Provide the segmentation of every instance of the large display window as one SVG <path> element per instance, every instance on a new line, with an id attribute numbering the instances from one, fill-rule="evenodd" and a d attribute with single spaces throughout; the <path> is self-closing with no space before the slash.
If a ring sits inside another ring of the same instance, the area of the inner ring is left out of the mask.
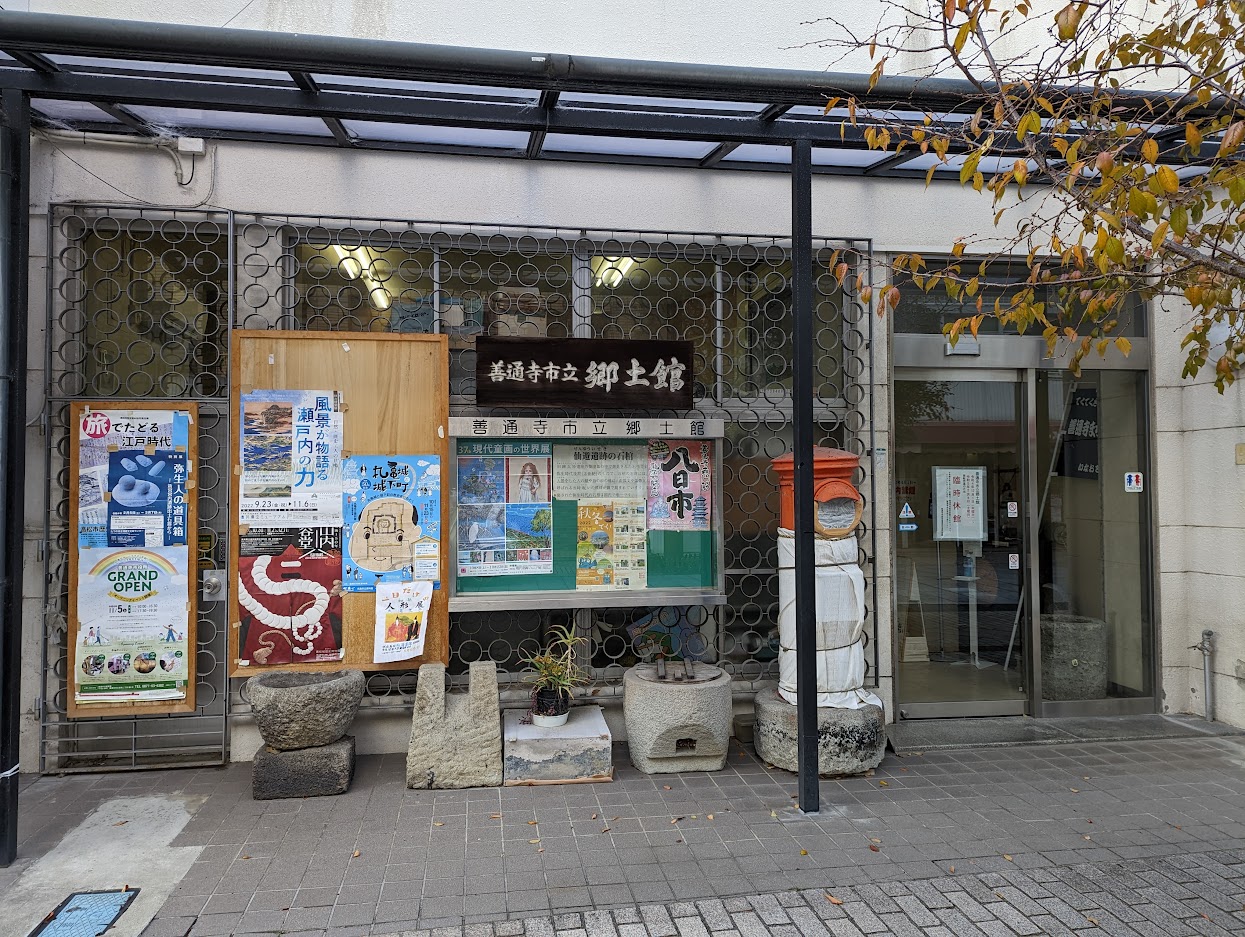
<path id="1" fill-rule="evenodd" d="M 720 449 L 723 429 L 721 421 L 623 418 L 453 418 L 452 522 L 454 590 L 450 609 L 457 611 L 523 607 L 601 607 L 673 603 L 711 605 L 724 603 Z"/>

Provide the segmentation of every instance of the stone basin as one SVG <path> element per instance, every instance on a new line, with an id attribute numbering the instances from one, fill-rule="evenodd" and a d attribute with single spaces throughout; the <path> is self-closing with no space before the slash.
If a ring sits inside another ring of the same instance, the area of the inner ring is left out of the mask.
<path id="1" fill-rule="evenodd" d="M 246 685 L 246 696 L 251 703 L 257 726 L 265 743 L 273 749 L 285 751 L 328 745 L 338 741 L 346 734 L 355 716 L 365 690 L 365 677 L 360 670 L 346 670 L 328 673 L 273 672 L 250 677 Z"/>

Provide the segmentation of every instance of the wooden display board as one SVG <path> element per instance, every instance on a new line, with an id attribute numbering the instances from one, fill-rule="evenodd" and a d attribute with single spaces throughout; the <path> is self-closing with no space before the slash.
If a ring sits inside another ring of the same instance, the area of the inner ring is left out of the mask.
<path id="1" fill-rule="evenodd" d="M 198 556 L 196 547 L 198 528 L 197 493 L 195 484 L 198 474 L 198 404 L 172 400 L 154 405 L 149 401 L 111 400 L 76 401 L 70 404 L 68 596 L 67 635 L 66 713 L 69 718 L 116 717 L 189 713 L 196 711 Z M 179 411 L 190 415 L 190 428 L 186 449 L 188 472 L 186 501 L 187 505 L 187 558 L 188 592 L 185 623 L 186 662 L 187 672 L 185 698 L 178 700 L 133 700 L 110 702 L 76 702 L 75 688 L 82 647 L 78 639 L 79 623 L 79 586 L 80 458 L 79 429 L 85 416 L 91 412 L 100 411 Z"/>
<path id="2" fill-rule="evenodd" d="M 240 330 L 232 333 L 230 401 L 234 420 L 239 420 L 242 395 L 259 390 L 329 390 L 341 393 L 344 429 L 343 458 L 353 455 L 439 455 L 443 475 L 448 465 L 448 345 L 445 335 Z M 229 658 L 231 676 L 247 676 L 268 670 L 329 671 L 346 667 L 371 671 L 412 669 L 425 662 L 449 663 L 448 602 L 449 541 L 445 498 L 441 502 L 441 587 L 433 593 L 423 655 L 414 659 L 374 664 L 375 595 L 371 592 L 347 592 L 342 598 L 342 660 L 261 666 L 240 664 L 240 623 L 238 619 L 239 541 L 242 531 L 238 519 L 241 473 L 240 433 L 236 427 L 231 437 L 230 600 Z"/>

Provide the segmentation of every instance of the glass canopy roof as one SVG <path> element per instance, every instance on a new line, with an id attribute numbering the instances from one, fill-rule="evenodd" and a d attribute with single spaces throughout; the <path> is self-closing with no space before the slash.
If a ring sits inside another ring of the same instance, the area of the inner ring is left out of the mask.
<path id="1" fill-rule="evenodd" d="M 190 136 L 312 145 L 503 156 L 521 159 L 565 159 L 714 168 L 786 169 L 794 139 L 811 139 L 814 173 L 922 178 L 935 160 L 912 150 L 898 155 L 868 149 L 864 136 L 867 125 L 921 119 L 927 112 L 948 123 L 961 121 L 978 107 L 974 89 L 965 83 L 938 79 L 885 78 L 870 87 L 868 76 L 601 59 L 225 29 L 216 29 L 0 11 L 0 84 L 30 93 L 33 120 L 42 127 L 154 137 Z M 839 108 L 825 115 L 824 101 L 852 94 L 861 102 L 854 125 Z M 934 175 L 957 179 L 960 160 L 953 158 Z"/>

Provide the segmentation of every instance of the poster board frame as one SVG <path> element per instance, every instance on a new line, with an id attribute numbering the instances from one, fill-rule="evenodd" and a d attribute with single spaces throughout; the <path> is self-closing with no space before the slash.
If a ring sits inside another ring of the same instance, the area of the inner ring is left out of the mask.
<path id="1" fill-rule="evenodd" d="M 198 587 L 199 577 L 197 542 L 198 532 L 198 404 L 177 399 L 162 400 L 157 407 L 149 401 L 131 401 L 118 398 L 70 402 L 68 599 L 67 633 L 66 716 L 71 719 L 185 714 L 196 712 Z M 186 697 L 180 700 L 142 700 L 110 702 L 76 702 L 74 689 L 78 660 L 79 514 L 80 456 L 79 429 L 83 416 L 91 410 L 180 411 L 190 414 L 191 430 L 188 436 L 186 457 L 189 465 L 187 484 L 187 567 L 188 575 L 186 641 L 188 647 L 187 664 Z"/>
<path id="2" fill-rule="evenodd" d="M 475 438 L 548 441 L 554 445 L 596 443 L 607 445 L 636 444 L 649 438 L 702 439 L 714 443 L 712 466 L 713 486 L 711 516 L 716 519 L 710 526 L 713 543 L 713 583 L 705 587 L 652 588 L 595 590 L 567 589 L 461 592 L 458 588 L 458 563 L 449 566 L 451 612 L 645 607 L 659 605 L 721 606 L 726 604 L 723 517 L 723 480 L 722 449 L 725 433 L 723 420 L 641 419 L 645 431 L 638 437 L 625 437 L 622 427 L 634 418 L 612 414 L 607 417 L 547 418 L 450 417 L 451 470 L 443 474 L 443 509 L 452 511 L 448 534 L 453 540 L 452 557 L 457 560 L 458 442 Z M 562 435 L 561 424 L 578 423 L 594 432 Z M 549 435 L 532 431 L 539 422 L 551 424 Z M 691 423 L 702 424 L 701 432 L 693 433 L 688 430 Z M 506 432 L 507 423 L 514 424 L 514 432 Z"/>
<path id="3" fill-rule="evenodd" d="M 231 334 L 230 383 L 231 430 L 230 459 L 228 670 L 230 678 L 269 672 L 323 672 L 351 668 L 366 671 L 410 671 L 427 662 L 449 663 L 449 542 L 446 529 L 445 470 L 449 456 L 448 409 L 448 336 L 413 333 L 385 333 L 265 330 L 234 330 Z M 440 588 L 434 591 L 424 653 L 420 657 L 385 663 L 374 663 L 375 601 L 374 592 L 350 592 L 342 595 L 342 659 L 329 661 L 252 665 L 240 661 L 240 623 L 238 614 L 239 544 L 243 530 L 239 520 L 241 473 L 240 427 L 237 423 L 243 393 L 264 390 L 328 390 L 341 392 L 344 429 L 342 462 L 351 455 L 404 455 L 435 454 L 440 458 L 442 472 L 440 566 Z"/>

